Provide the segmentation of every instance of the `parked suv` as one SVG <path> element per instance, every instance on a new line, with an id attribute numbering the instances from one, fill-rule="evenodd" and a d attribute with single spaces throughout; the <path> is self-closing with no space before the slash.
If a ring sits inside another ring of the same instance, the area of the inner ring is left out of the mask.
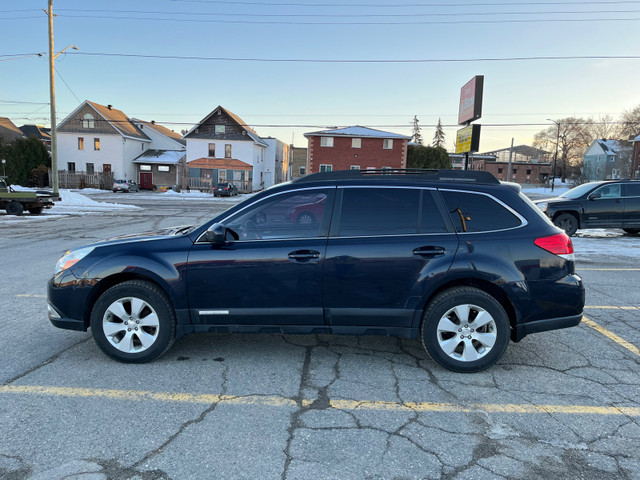
<path id="1" fill-rule="evenodd" d="M 214 197 L 221 196 L 233 196 L 238 194 L 238 188 L 234 184 L 230 183 L 218 183 L 213 189 Z"/>
<path id="2" fill-rule="evenodd" d="M 383 335 L 419 339 L 434 360 L 450 370 L 473 373 L 493 365 L 503 354 L 510 340 L 518 341 L 528 334 L 578 325 L 582 316 L 585 289 L 575 271 L 571 238 L 552 224 L 515 185 L 502 185 L 488 172 L 428 171 L 358 171 L 318 173 L 265 190 L 201 225 L 100 242 L 69 251 L 60 260 L 48 285 L 49 318 L 56 327 L 86 331 L 90 325 L 95 341 L 108 356 L 124 362 L 147 362 L 163 354 L 175 340 L 190 332 L 212 332 Z M 316 204 L 313 223 L 292 221 L 291 211 Z"/>
<path id="3" fill-rule="evenodd" d="M 589 228 L 621 228 L 630 235 L 637 235 L 640 231 L 640 180 L 627 180 L 621 180 L 592 182 L 583 184 L 570 190 L 556 198 L 536 201 L 536 205 L 552 220 L 554 224 L 563 229 L 570 236 L 574 235 L 578 229 Z"/>

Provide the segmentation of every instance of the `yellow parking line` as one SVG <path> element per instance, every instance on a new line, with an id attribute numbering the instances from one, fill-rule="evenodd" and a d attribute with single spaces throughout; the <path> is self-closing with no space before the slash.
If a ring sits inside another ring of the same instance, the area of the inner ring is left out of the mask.
<path id="1" fill-rule="evenodd" d="M 627 341 L 585 316 L 582 316 L 582 323 L 597 331 L 608 338 L 612 340 L 616 343 L 620 345 L 634 354 L 640 357 L 640 348 L 639 348 Z"/>
<path id="2" fill-rule="evenodd" d="M 169 393 L 144 391 L 40 386 L 0 386 L 0 394 L 10 394 L 67 397 L 98 398 L 113 400 L 156 401 L 181 403 L 204 404 L 220 403 L 231 405 L 247 405 L 281 407 L 297 407 L 297 402 L 291 399 L 275 396 L 262 396 L 258 395 L 240 396 L 213 394 Z M 576 415 L 613 415 L 640 416 L 640 407 L 624 407 L 577 405 L 495 404 L 470 404 L 462 405 L 447 403 L 423 402 L 419 403 L 407 402 L 403 403 L 395 402 L 340 400 L 331 400 L 330 406 L 337 409 L 354 411 L 361 410 L 410 412 L 466 412 L 483 411 L 489 413 L 546 414 L 550 413 Z M 302 405 L 308 407 L 314 400 L 304 399 Z"/>
<path id="3" fill-rule="evenodd" d="M 583 268 L 577 267 L 576 270 L 585 271 L 640 271 L 640 268 Z"/>
<path id="4" fill-rule="evenodd" d="M 640 310 L 640 307 L 632 306 L 586 306 L 583 308 L 588 309 L 608 309 L 627 310 Z"/>

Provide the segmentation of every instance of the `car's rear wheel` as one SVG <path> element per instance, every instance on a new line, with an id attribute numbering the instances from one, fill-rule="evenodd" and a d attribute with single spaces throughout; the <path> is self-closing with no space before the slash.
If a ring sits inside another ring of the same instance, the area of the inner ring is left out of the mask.
<path id="1" fill-rule="evenodd" d="M 132 363 L 142 363 L 150 361 L 162 355 L 172 344 L 175 338 L 175 314 L 168 298 L 157 286 L 149 282 L 134 280 L 115 285 L 102 294 L 95 303 L 91 315 L 91 330 L 96 343 L 110 357 L 123 362 Z"/>
<path id="2" fill-rule="evenodd" d="M 576 217 L 572 214 L 568 213 L 562 213 L 553 219 L 553 222 L 556 226 L 564 230 L 568 236 L 573 236 L 576 232 L 578 228 L 578 221 Z"/>
<path id="3" fill-rule="evenodd" d="M 305 211 L 305 212 L 300 213 L 297 218 L 297 223 L 301 225 L 310 225 L 314 223 L 315 223 L 315 218 L 313 214 Z"/>
<path id="4" fill-rule="evenodd" d="M 627 228 L 623 229 L 627 234 L 632 235 L 637 235 L 640 233 L 640 229 L 630 229 Z"/>
<path id="5" fill-rule="evenodd" d="M 30 213 L 33 215 L 38 215 L 42 213 L 44 209 L 44 207 L 34 207 L 28 209 L 29 213 Z"/>
<path id="6" fill-rule="evenodd" d="M 421 337 L 423 345 L 433 360 L 449 370 L 460 372 L 475 372 L 483 370 L 496 363 L 504 354 L 510 338 L 510 326 L 506 312 L 497 300 L 482 290 L 470 287 L 455 287 L 440 293 L 430 302 L 424 314 L 421 330 Z"/>
<path id="7" fill-rule="evenodd" d="M 13 200 L 6 205 L 6 211 L 8 215 L 14 215 L 19 216 L 23 214 L 24 208 L 22 204 Z"/>

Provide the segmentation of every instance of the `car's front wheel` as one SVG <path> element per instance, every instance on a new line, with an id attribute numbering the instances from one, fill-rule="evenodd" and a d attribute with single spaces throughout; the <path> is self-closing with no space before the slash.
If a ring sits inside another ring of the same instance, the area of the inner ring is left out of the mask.
<path id="1" fill-rule="evenodd" d="M 91 330 L 96 343 L 110 357 L 123 362 L 132 363 L 142 363 L 150 361 L 162 355 L 172 344 L 175 338 L 175 315 L 169 300 L 159 287 L 149 282 L 134 280 L 115 285 L 102 294 L 95 303 L 91 315 Z"/>
<path id="2" fill-rule="evenodd" d="M 578 221 L 576 217 L 572 214 L 568 213 L 560 213 L 552 222 L 558 227 L 564 230 L 568 236 L 573 236 L 576 232 L 578 228 Z"/>
<path id="3" fill-rule="evenodd" d="M 503 355 L 509 342 L 510 334 L 509 320 L 504 309 L 496 299 L 480 289 L 469 287 L 456 287 L 441 292 L 430 302 L 424 314 L 421 331 L 423 345 L 433 360 L 449 370 L 460 372 L 475 372 L 483 370 L 496 363 Z"/>
<path id="4" fill-rule="evenodd" d="M 626 228 L 623 229 L 627 234 L 632 235 L 637 235 L 640 233 L 640 229 Z"/>

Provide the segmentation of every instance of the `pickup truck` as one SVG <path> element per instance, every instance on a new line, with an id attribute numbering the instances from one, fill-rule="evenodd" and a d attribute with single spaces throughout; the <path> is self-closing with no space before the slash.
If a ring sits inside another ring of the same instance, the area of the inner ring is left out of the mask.
<path id="1" fill-rule="evenodd" d="M 54 200 L 61 201 L 58 192 L 53 192 L 42 190 L 30 191 L 15 191 L 10 185 L 7 177 L 0 176 L 0 209 L 5 209 L 8 215 L 21 215 L 26 210 L 32 214 L 36 215 L 41 213 L 46 208 L 51 208 L 54 204 Z"/>

